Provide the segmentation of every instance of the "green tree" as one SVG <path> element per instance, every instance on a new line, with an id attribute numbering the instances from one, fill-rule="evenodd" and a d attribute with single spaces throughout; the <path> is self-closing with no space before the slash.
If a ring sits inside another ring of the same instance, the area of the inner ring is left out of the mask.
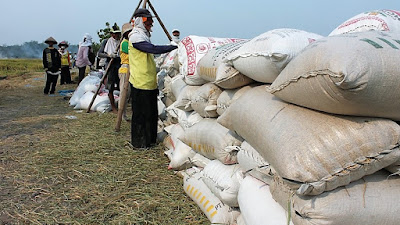
<path id="1" fill-rule="evenodd" d="M 106 28 L 102 29 L 100 29 L 97 33 L 99 37 L 100 41 L 101 44 L 103 40 L 107 39 L 111 36 L 110 31 L 111 33 L 111 29 L 118 30 L 119 30 L 119 26 L 116 24 L 118 23 L 114 23 L 114 24 L 111 28 L 109 22 L 105 22 Z"/>

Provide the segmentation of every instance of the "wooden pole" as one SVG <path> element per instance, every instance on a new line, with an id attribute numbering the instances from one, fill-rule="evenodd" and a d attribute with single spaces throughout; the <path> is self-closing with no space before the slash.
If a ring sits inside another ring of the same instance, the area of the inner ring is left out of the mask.
<path id="1" fill-rule="evenodd" d="M 146 8 L 146 4 L 148 1 L 149 0 L 144 0 L 142 8 Z"/>
<path id="2" fill-rule="evenodd" d="M 119 87 L 122 88 L 123 88 L 123 90 L 121 94 L 119 103 L 120 105 L 118 112 L 117 118 L 117 122 L 115 127 L 115 131 L 118 132 L 120 131 L 121 121 L 122 121 L 123 113 L 126 103 L 127 95 L 129 87 L 129 79 L 130 75 L 129 68 L 128 66 L 128 71 L 126 75 L 125 76 L 123 87 Z"/>
<path id="3" fill-rule="evenodd" d="M 169 33 L 165 27 L 163 23 L 158 15 L 150 1 L 151 0 L 147 0 L 148 2 L 149 7 L 150 7 L 157 19 L 163 29 L 169 40 L 170 41 L 172 41 L 172 39 Z"/>
<path id="4" fill-rule="evenodd" d="M 137 12 L 135 11 L 139 9 L 140 5 L 141 4 L 143 0 L 139 0 L 139 2 L 134 12 L 131 17 L 129 22 L 131 22 L 133 20 L 134 16 L 134 13 Z"/>

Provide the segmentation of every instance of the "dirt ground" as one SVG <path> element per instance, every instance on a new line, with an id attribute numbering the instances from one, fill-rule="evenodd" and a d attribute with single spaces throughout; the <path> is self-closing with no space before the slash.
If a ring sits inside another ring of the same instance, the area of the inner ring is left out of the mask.
<path id="1" fill-rule="evenodd" d="M 68 104 L 69 99 L 61 95 L 47 96 L 43 94 L 44 78 L 43 73 L 32 73 L 13 78 L 0 80 L 0 224 L 208 224 L 207 219 L 193 202 L 183 192 L 181 180 L 171 171 L 167 170 L 168 161 L 160 146 L 145 153 L 133 151 L 126 144 L 129 139 L 130 132 L 129 123 L 123 121 L 120 132 L 114 132 L 116 115 L 111 113 L 87 113 L 71 109 Z M 56 90 L 75 90 L 76 83 L 60 86 L 58 82 Z M 74 116 L 78 119 L 68 119 L 67 116 Z"/>

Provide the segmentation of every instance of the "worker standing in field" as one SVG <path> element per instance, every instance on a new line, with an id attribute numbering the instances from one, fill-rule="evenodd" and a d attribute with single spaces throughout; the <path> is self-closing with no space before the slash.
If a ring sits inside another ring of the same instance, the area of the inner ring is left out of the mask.
<path id="1" fill-rule="evenodd" d="M 153 45 L 150 40 L 153 23 L 152 15 L 147 9 L 141 8 L 134 12 L 134 27 L 129 37 L 129 58 L 130 76 L 129 81 L 131 84 L 132 118 L 131 123 L 131 145 L 136 148 L 148 148 L 155 144 L 157 139 L 157 125 L 158 121 L 157 96 L 158 95 L 156 66 L 153 54 L 161 54 L 169 52 L 177 48 L 177 46 L 169 45 Z"/>
<path id="2" fill-rule="evenodd" d="M 120 45 L 120 51 L 121 65 L 119 69 L 118 74 L 120 81 L 120 96 L 126 91 L 126 96 L 130 96 L 130 88 L 128 85 L 128 89 L 124 91 L 124 83 L 129 81 L 128 73 L 129 69 L 129 46 L 128 35 L 134 27 L 129 23 L 127 23 L 122 26 L 122 32 L 123 40 Z M 121 108 L 121 101 L 118 105 L 118 111 L 122 110 L 123 114 L 122 115 L 124 120 L 129 121 L 127 120 L 131 120 L 126 116 L 126 105 L 125 103 L 124 108 Z M 126 103 L 128 100 L 128 98 L 126 98 Z"/>
<path id="3" fill-rule="evenodd" d="M 58 43 L 57 42 L 53 37 L 50 37 L 45 40 L 46 45 L 48 43 L 48 47 L 43 50 L 43 64 L 46 74 L 46 82 L 44 90 L 45 95 L 49 94 L 50 90 L 50 94 L 54 94 L 58 78 L 58 75 L 60 75 L 61 65 L 61 57 L 57 49 L 56 49 L 52 46 Z"/>
<path id="4" fill-rule="evenodd" d="M 70 71 L 71 63 L 71 57 L 69 52 L 67 49 L 69 45 L 68 44 L 66 41 L 63 41 L 58 44 L 59 48 L 59 52 L 61 56 L 61 70 L 60 85 L 68 84 L 72 84 Z"/>
<path id="5" fill-rule="evenodd" d="M 104 51 L 108 56 L 109 58 L 113 58 L 113 59 L 110 63 L 107 73 L 107 84 L 106 86 L 109 91 L 108 96 L 110 100 L 111 107 L 113 112 L 117 114 L 118 110 L 115 104 L 114 96 L 113 92 L 115 91 L 113 90 L 119 90 L 119 83 L 120 81 L 118 75 L 118 71 L 121 64 L 121 60 L 118 51 L 120 40 L 121 31 L 118 29 L 120 28 L 115 25 L 111 28 L 111 36 L 108 40 L 105 46 Z"/>
<path id="6" fill-rule="evenodd" d="M 92 48 L 92 38 L 89 34 L 85 34 L 83 38 L 83 42 L 80 43 L 77 55 L 76 64 L 79 70 L 78 80 L 78 84 L 82 81 L 85 76 L 86 66 L 92 66 L 94 62 L 94 56 Z"/>

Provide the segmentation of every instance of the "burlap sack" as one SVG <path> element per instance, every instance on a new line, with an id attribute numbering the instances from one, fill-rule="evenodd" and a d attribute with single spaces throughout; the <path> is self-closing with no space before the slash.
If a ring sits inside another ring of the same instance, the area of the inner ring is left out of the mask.
<path id="1" fill-rule="evenodd" d="M 277 174 L 289 181 L 296 183 L 297 193 L 304 195 L 316 195 L 350 183 L 361 178 L 366 175 L 371 174 L 397 161 L 400 157 L 399 143 L 400 139 L 400 126 L 391 120 L 375 118 L 342 116 L 323 113 L 286 103 L 265 91 L 265 86 L 260 86 L 251 89 L 234 102 L 223 115 L 218 118 L 218 122 L 231 130 L 235 131 L 260 153 L 267 162 L 276 170 Z"/>
<path id="2" fill-rule="evenodd" d="M 400 80 L 400 33 L 371 31 L 367 32 L 333 36 L 318 40 L 309 46 L 293 60 L 286 67 L 269 88 L 269 92 L 286 101 L 309 108 L 331 113 L 346 115 L 381 117 L 400 120 L 400 90 L 399 86 Z"/>

